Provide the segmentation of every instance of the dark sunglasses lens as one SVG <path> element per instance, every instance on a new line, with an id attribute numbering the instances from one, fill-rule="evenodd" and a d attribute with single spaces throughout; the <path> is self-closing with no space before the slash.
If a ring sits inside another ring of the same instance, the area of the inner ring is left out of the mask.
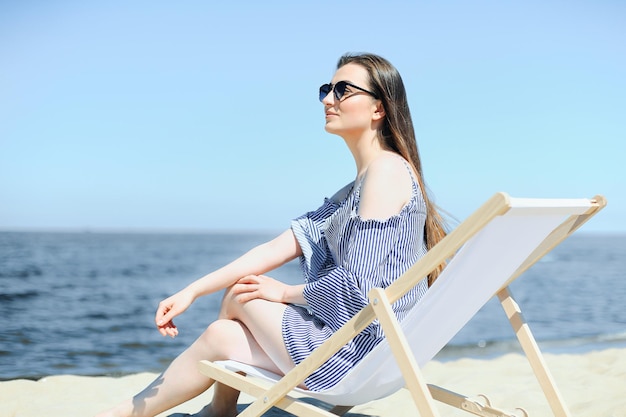
<path id="1" fill-rule="evenodd" d="M 345 92 L 347 84 L 347 83 L 343 81 L 339 81 L 334 87 L 334 93 L 337 100 L 340 100 L 343 96 Z"/>
<path id="2" fill-rule="evenodd" d="M 328 95 L 332 88 L 333 87 L 329 84 L 323 84 L 319 89 L 319 100 L 321 101 Z"/>

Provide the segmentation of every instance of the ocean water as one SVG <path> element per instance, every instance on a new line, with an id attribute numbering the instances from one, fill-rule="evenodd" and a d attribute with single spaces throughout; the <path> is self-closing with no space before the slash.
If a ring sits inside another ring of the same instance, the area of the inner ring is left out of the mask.
<path id="1" fill-rule="evenodd" d="M 176 339 L 164 338 L 156 330 L 153 320 L 158 302 L 204 274 L 232 260 L 273 235 L 259 233 L 153 234 L 25 232 L 0 232 L 0 379 L 29 378 L 34 379 L 51 374 L 116 375 L 145 371 L 158 372 L 191 343 L 217 315 L 221 294 L 214 294 L 201 299 L 175 321 L 181 333 Z M 581 352 L 612 347 L 626 347 L 626 235 L 575 234 L 528 271 L 510 287 L 544 352 Z M 498 303 L 492 299 L 436 358 L 442 361 L 462 357 L 488 357 L 519 350 L 511 328 Z M 295 261 L 270 274 L 289 283 L 301 283 L 299 264 Z"/>

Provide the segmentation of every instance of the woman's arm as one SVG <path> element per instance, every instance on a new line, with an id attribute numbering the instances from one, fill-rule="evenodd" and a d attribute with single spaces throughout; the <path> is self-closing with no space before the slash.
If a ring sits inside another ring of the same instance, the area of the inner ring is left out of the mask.
<path id="1" fill-rule="evenodd" d="M 191 292 L 195 298 L 215 292 L 235 284 L 238 280 L 249 275 L 260 275 L 272 270 L 300 256 L 301 250 L 291 229 L 288 229 L 277 237 L 270 241 L 256 247 L 246 253 L 234 261 L 219 269 L 197 280 L 188 286 L 186 290 Z"/>
<path id="2" fill-rule="evenodd" d="M 159 330 L 163 335 L 176 336 L 178 332 L 171 319 L 182 313 L 199 297 L 221 290 L 234 284 L 241 278 L 252 275 L 260 275 L 276 268 L 300 256 L 301 250 L 292 231 L 289 229 L 272 240 L 254 248 L 227 265 L 198 279 L 179 292 L 164 300 L 159 304 L 156 314 L 155 321 Z"/>

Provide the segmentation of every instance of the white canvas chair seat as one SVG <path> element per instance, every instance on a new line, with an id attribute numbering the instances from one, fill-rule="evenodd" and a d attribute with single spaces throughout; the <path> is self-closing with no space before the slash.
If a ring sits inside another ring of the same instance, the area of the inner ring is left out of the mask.
<path id="1" fill-rule="evenodd" d="M 352 406 L 385 397 L 405 386 L 411 391 L 421 416 L 438 415 L 432 404 L 432 396 L 457 407 L 467 398 L 433 386 L 427 387 L 418 369 L 434 357 L 494 295 L 498 295 L 556 415 L 563 416 L 569 415 L 556 389 L 534 340 L 507 288 L 510 283 L 546 253 L 568 236 L 607 203 L 599 195 L 592 199 L 518 199 L 499 192 L 460 225 L 386 290 L 374 289 L 370 296 L 370 305 L 365 308 L 290 373 L 282 377 L 232 360 L 215 363 L 201 361 L 200 371 L 213 378 L 259 398 L 240 415 L 260 415 L 275 404 L 297 415 L 330 415 L 325 411 L 306 404 L 301 408 L 286 394 L 293 391 L 333 405 Z M 334 387 L 316 392 L 296 388 L 312 371 L 370 323 L 374 319 L 379 319 L 387 338 L 377 346 Z M 450 261 L 437 280 L 402 322 L 398 323 L 389 306 L 445 260 Z M 479 404 L 464 404 L 463 408 L 478 415 L 511 415 Z M 268 386 L 250 379 L 233 372 L 242 372 L 269 382 Z M 349 407 L 340 407 L 343 412 Z"/>

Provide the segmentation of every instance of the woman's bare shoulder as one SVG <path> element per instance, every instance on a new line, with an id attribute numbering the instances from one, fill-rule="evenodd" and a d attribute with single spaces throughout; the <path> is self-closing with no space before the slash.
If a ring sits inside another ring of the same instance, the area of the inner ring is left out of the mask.
<path id="1" fill-rule="evenodd" d="M 366 183 L 369 183 L 368 188 L 374 188 L 376 192 L 383 191 L 391 187 L 389 191 L 398 190 L 402 191 L 411 188 L 412 181 L 411 168 L 407 161 L 397 154 L 390 152 L 384 152 L 372 161 L 368 167 L 366 175 Z"/>
<path id="2" fill-rule="evenodd" d="M 363 217 L 383 219 L 398 213 L 411 197 L 412 191 L 412 178 L 406 161 L 397 155 L 389 153 L 384 153 L 371 162 L 368 167 L 362 189 L 360 213 Z"/>

